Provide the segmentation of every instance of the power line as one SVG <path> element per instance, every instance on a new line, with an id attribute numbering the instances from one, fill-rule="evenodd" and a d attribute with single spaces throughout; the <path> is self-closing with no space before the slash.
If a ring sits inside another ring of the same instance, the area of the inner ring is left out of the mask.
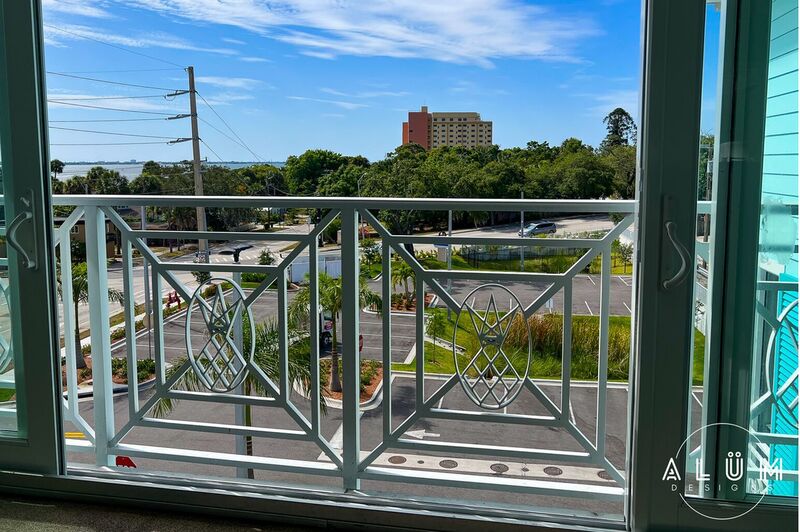
<path id="1" fill-rule="evenodd" d="M 151 72 L 166 71 L 185 70 L 185 67 L 176 67 L 174 68 L 168 68 L 146 69 L 134 69 L 112 70 L 93 70 L 71 71 L 62 71 L 62 73 L 71 74 L 93 74 L 116 73 L 128 73 Z"/>
<path id="2" fill-rule="evenodd" d="M 50 126 L 51 129 L 81 132 L 99 134 L 144 138 L 150 138 L 170 140 L 174 138 L 174 137 L 159 136 L 151 135 L 133 134 L 117 132 L 100 131 L 75 128 L 71 128 L 54 126 Z"/>
<path id="3" fill-rule="evenodd" d="M 199 139 L 201 143 L 213 153 L 217 158 L 220 162 L 222 162 L 222 158 L 204 141 L 205 140 L 200 139 Z"/>
<path id="4" fill-rule="evenodd" d="M 119 143 L 51 143 L 50 146 L 106 146 L 129 145 L 144 145 L 169 144 L 162 142 L 123 142 Z"/>
<path id="5" fill-rule="evenodd" d="M 72 31 L 61 28 L 48 24 L 43 24 L 43 26 L 59 31 L 92 41 L 123 51 L 167 64 L 183 69 L 183 66 L 173 62 L 154 56 L 140 52 L 135 51 L 125 47 L 116 45 Z"/>
<path id="6" fill-rule="evenodd" d="M 259 156 L 251 149 L 249 147 L 233 129 L 205 98 L 201 94 L 195 90 L 195 92 L 202 100 L 205 104 L 223 123 L 228 129 L 241 143 L 243 147 L 255 157 L 259 162 L 263 159 Z"/>
<path id="7" fill-rule="evenodd" d="M 153 95 L 147 95 L 125 96 L 109 96 L 101 97 L 103 96 L 87 97 L 66 97 L 68 98 L 58 97 L 60 101 L 79 101 L 102 100 L 117 100 L 134 99 L 157 98 L 162 98 L 166 99 L 170 94 L 155 94 Z"/>
<path id="8" fill-rule="evenodd" d="M 247 147 L 218 128 L 210 122 L 206 120 L 199 116 L 198 115 L 198 119 L 219 133 L 232 142 L 245 149 L 247 149 Z"/>
<path id="9" fill-rule="evenodd" d="M 71 78 L 96 82 L 130 87 L 169 91 L 176 91 L 177 89 L 153 86 L 128 83 L 110 80 L 74 75 L 61 72 L 47 71 L 47 74 Z"/>
<path id="10" fill-rule="evenodd" d="M 169 120 L 169 118 L 131 118 L 127 119 L 84 119 L 62 120 L 49 120 L 49 123 L 86 123 L 109 122 L 127 122 L 150 121 L 160 121 Z"/>
<path id="11" fill-rule="evenodd" d="M 89 105 L 85 104 L 73 103 L 61 100 L 53 99 L 48 99 L 47 102 L 63 105 L 67 105 L 84 108 L 108 110 L 122 112 L 146 114 L 165 116 L 174 116 L 174 113 L 168 113 L 151 111 L 135 110 L 119 108 L 114 108 L 110 107 Z"/>

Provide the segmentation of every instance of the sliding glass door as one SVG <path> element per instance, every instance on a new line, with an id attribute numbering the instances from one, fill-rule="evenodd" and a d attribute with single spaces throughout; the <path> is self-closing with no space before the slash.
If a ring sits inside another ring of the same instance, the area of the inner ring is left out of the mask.
<path id="1" fill-rule="evenodd" d="M 50 228 L 49 180 L 43 93 L 43 82 L 40 58 L 39 13 L 35 2 L 1 2 L 0 7 L 0 157 L 0 185 L 2 189 L 0 208 L 0 353 L 0 469 L 26 472 L 57 473 L 59 465 L 59 431 L 56 416 L 53 317 L 53 305 L 51 299 L 54 295 Z"/>

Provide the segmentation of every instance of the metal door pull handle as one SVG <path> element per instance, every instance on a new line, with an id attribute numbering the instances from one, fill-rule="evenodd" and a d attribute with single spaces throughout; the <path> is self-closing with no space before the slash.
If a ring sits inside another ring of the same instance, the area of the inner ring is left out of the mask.
<path id="1" fill-rule="evenodd" d="M 37 268 L 37 263 L 36 258 L 31 255 L 17 240 L 17 231 L 24 222 L 33 220 L 32 205 L 32 199 L 24 196 L 19 199 L 24 206 L 24 210 L 17 215 L 8 226 L 7 233 L 7 241 L 9 245 L 21 255 L 23 265 L 27 268 L 33 270 Z M 37 243 L 36 240 L 36 232 L 34 226 L 33 231 L 33 248 L 35 253 Z"/>
<path id="2" fill-rule="evenodd" d="M 676 227 L 675 223 L 668 220 L 665 224 L 667 235 L 673 246 L 678 253 L 681 261 L 681 265 L 678 271 L 669 279 L 663 281 L 662 285 L 665 290 L 670 290 L 683 282 L 689 273 L 689 264 L 691 260 L 690 254 L 686 248 L 677 238 L 675 234 Z"/>

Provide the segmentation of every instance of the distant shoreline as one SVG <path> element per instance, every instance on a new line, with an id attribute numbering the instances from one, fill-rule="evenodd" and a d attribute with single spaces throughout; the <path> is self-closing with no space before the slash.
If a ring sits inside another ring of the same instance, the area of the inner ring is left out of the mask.
<path id="1" fill-rule="evenodd" d="M 64 163 L 64 171 L 58 175 L 58 180 L 63 181 L 79 175 L 85 175 L 92 167 L 101 166 L 109 170 L 114 170 L 118 172 L 128 180 L 134 179 L 140 175 L 142 168 L 146 161 L 80 161 L 76 162 L 72 161 Z M 266 162 L 250 161 L 223 161 L 219 162 L 204 162 L 204 164 L 215 166 L 222 166 L 234 169 L 243 168 L 258 164 L 269 164 L 280 168 L 284 166 L 286 162 L 280 161 L 270 161 Z M 155 161 L 162 165 L 182 164 L 185 161 L 167 161 L 169 162 Z"/>

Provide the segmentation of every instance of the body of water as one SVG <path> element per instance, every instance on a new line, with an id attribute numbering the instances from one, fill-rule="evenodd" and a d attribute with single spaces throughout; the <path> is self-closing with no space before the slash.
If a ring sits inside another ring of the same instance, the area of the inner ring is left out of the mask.
<path id="1" fill-rule="evenodd" d="M 128 181 L 140 176 L 144 162 L 86 162 L 80 163 L 65 163 L 64 172 L 58 175 L 59 180 L 63 181 L 71 178 L 77 175 L 85 175 L 92 167 L 101 166 L 110 170 L 115 170 L 128 179 Z M 215 165 L 227 167 L 232 169 L 248 167 L 257 164 L 269 164 L 280 168 L 286 163 L 282 162 L 275 162 L 271 161 L 266 163 L 248 162 L 233 162 L 211 163 Z M 173 163 L 159 163 L 168 165 Z"/>

